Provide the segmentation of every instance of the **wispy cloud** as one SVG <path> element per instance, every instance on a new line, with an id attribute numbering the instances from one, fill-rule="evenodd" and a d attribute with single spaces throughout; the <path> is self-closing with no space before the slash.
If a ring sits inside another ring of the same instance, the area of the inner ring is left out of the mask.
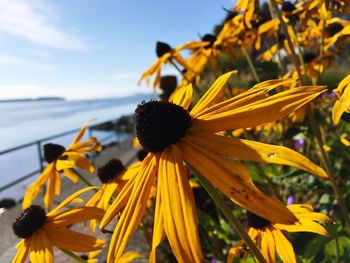
<path id="1" fill-rule="evenodd" d="M 0 0 L 0 32 L 3 32 L 19 36 L 37 44 L 53 48 L 80 50 L 86 50 L 89 46 L 85 41 L 75 34 L 61 30 L 54 22 L 55 18 L 59 17 L 58 11 L 45 0 Z"/>
<path id="2" fill-rule="evenodd" d="M 55 69 L 55 67 L 50 65 L 42 64 L 34 62 L 29 61 L 21 58 L 4 55 L 1 55 L 0 53 L 0 65 L 9 66 L 13 65 L 16 66 L 25 66 L 39 69 L 49 71 L 51 71 Z"/>

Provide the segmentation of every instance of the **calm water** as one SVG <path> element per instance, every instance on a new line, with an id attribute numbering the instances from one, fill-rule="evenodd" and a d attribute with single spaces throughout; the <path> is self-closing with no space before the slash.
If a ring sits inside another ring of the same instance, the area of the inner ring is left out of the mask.
<path id="1" fill-rule="evenodd" d="M 143 99 L 150 99 L 151 95 L 139 95 L 137 96 L 115 99 L 87 100 L 65 101 L 56 100 L 52 101 L 5 102 L 0 103 L 0 151 L 67 131 L 80 128 L 88 120 L 93 119 L 92 124 L 100 123 L 106 121 L 116 119 L 121 116 L 133 113 L 138 103 Z M 30 147 L 7 154 L 0 155 L 0 187 L 38 168 L 37 147 Z M 17 199 L 22 198 L 24 191 L 24 187 L 30 183 L 35 177 L 29 179 L 11 188 L 0 193 L 0 200 L 4 197 L 13 197 Z M 51 141 L 66 146 L 70 143 L 74 135 L 71 135 Z M 100 138 L 106 136 L 106 132 L 96 132 L 92 135 Z"/>

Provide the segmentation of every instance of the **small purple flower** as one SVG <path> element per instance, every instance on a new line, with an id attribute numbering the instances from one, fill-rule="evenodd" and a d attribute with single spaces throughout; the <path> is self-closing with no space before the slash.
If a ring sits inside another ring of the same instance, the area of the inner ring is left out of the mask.
<path id="1" fill-rule="evenodd" d="M 211 261 L 211 263 L 217 263 L 216 257 L 215 259 L 214 257 Z"/>
<path id="2" fill-rule="evenodd" d="M 296 150 L 301 151 L 304 145 L 304 139 L 296 139 L 294 142 L 294 147 Z"/>
<path id="3" fill-rule="evenodd" d="M 287 198 L 287 205 L 290 205 L 295 203 L 295 198 L 293 194 L 291 195 Z"/>

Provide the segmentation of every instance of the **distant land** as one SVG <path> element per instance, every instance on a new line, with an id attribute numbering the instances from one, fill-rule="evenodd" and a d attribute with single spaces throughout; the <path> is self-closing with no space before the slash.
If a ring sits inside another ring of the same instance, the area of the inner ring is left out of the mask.
<path id="1" fill-rule="evenodd" d="M 48 97 L 28 98 L 8 99 L 0 99 L 0 103 L 17 102 L 28 102 L 49 101 L 96 101 L 117 100 L 122 100 L 124 105 L 124 103 L 126 103 L 134 101 L 138 99 L 139 100 L 155 98 L 157 96 L 156 93 L 138 93 L 138 94 L 122 97 L 103 98 L 99 98 L 81 99 L 68 100 L 62 97 Z"/>
<path id="2" fill-rule="evenodd" d="M 0 103 L 5 102 L 20 102 L 35 101 L 39 101 L 56 100 L 65 100 L 65 98 L 61 97 L 40 97 L 36 98 L 28 98 L 12 99 L 6 99 L 0 100 Z"/>

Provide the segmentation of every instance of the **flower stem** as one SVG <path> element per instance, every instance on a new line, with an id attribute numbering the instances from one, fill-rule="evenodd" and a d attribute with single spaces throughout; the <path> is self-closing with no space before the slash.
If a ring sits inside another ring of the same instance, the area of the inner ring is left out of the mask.
<path id="1" fill-rule="evenodd" d="M 189 166 L 204 188 L 212 198 L 216 205 L 226 218 L 233 227 L 240 237 L 248 246 L 251 250 L 258 262 L 263 263 L 267 263 L 265 259 L 262 255 L 260 251 L 256 246 L 245 230 L 243 226 L 235 216 L 230 209 L 225 203 L 221 196 L 215 188 L 204 176 L 191 166 Z"/>
<path id="2" fill-rule="evenodd" d="M 324 165 L 327 173 L 329 177 L 332 188 L 344 219 L 347 231 L 350 233 L 350 220 L 348 210 L 346 206 L 340 191 L 338 188 L 337 183 L 332 171 L 331 167 L 330 162 L 323 147 L 324 144 L 320 129 L 318 126 L 311 108 L 308 104 L 306 107 L 307 111 L 307 115 L 312 129 L 315 136 L 319 148 L 321 152 L 321 158 Z M 298 74 L 300 80 L 300 84 L 303 85 L 303 77 L 300 68 L 300 63 L 303 64 L 303 60 L 300 52 L 299 51 L 299 56 L 300 62 L 295 52 L 294 46 L 289 35 L 286 23 L 284 21 L 276 3 L 275 0 L 270 0 L 272 6 L 276 14 L 280 21 L 283 30 L 286 36 L 291 52 L 292 58 Z M 300 51 L 300 49 L 298 41 L 297 45 Z"/>
<path id="3" fill-rule="evenodd" d="M 65 254 L 67 255 L 78 262 L 82 263 L 86 263 L 88 262 L 77 255 L 70 251 L 62 248 L 57 248 L 60 250 Z"/>
<path id="4" fill-rule="evenodd" d="M 244 46 L 241 46 L 241 50 L 244 56 L 248 63 L 253 75 L 256 82 L 260 82 L 260 79 L 258 75 L 255 67 L 248 52 L 247 51 Z"/>
<path id="5" fill-rule="evenodd" d="M 83 181 L 86 185 L 90 187 L 91 186 L 95 186 L 87 180 L 83 175 L 78 172 L 79 171 L 74 170 L 74 172 L 78 177 L 81 181 Z M 97 190 L 99 189 L 94 189 L 95 192 L 99 191 Z"/>

